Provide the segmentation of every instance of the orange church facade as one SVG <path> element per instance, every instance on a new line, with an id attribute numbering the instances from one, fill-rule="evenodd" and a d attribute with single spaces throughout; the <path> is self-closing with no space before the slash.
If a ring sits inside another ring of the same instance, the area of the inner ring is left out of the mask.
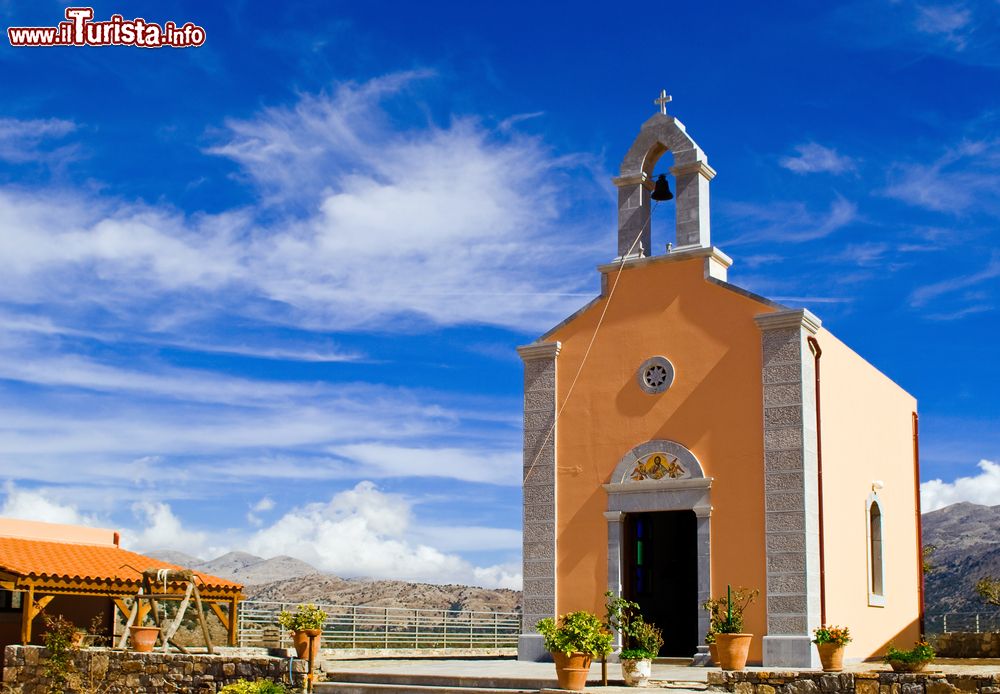
<path id="1" fill-rule="evenodd" d="M 586 608 L 602 615 L 605 590 L 636 600 L 667 637 L 662 655 L 704 658 L 708 616 L 700 604 L 725 593 L 727 585 L 761 589 L 760 599 L 748 609 L 746 628 L 755 635 L 749 660 L 769 666 L 808 667 L 817 663 L 811 630 L 823 623 L 849 626 L 855 639 L 846 650 L 849 661 L 873 657 L 891 641 L 907 645 L 919 636 L 922 614 L 916 400 L 828 332 L 809 310 L 791 310 L 726 282 L 731 259 L 709 243 L 708 186 L 715 172 L 678 120 L 661 112 L 645 123 L 615 182 L 619 189 L 618 259 L 600 268 L 602 295 L 520 352 L 525 365 L 524 464 L 524 628 L 518 657 L 532 660 L 545 656 L 533 623 L 543 617 Z M 663 255 L 651 255 L 649 226 L 654 165 L 667 151 L 673 155 L 678 244 Z"/>

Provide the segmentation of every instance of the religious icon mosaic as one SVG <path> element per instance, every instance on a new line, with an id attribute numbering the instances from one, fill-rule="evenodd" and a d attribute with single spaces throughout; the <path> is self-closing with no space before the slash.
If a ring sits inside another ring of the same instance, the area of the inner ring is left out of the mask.
<path id="1" fill-rule="evenodd" d="M 673 479 L 688 477 L 689 473 L 679 462 L 677 457 L 661 452 L 650 455 L 643 459 L 638 459 L 631 474 L 631 478 L 634 482 L 648 479 L 659 480 L 666 477 Z"/>

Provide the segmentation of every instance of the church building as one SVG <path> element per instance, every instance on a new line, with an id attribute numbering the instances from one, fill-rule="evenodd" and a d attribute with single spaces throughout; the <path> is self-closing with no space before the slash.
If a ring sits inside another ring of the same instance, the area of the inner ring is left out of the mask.
<path id="1" fill-rule="evenodd" d="M 639 602 L 646 619 L 661 627 L 666 641 L 660 655 L 704 658 L 709 621 L 703 602 L 726 594 L 727 585 L 760 590 L 760 597 L 746 611 L 746 631 L 754 634 L 749 662 L 771 667 L 810 667 L 819 664 L 811 632 L 822 623 L 849 627 L 854 640 L 846 648 L 849 662 L 880 655 L 890 642 L 908 648 L 921 634 L 922 598 L 917 414 L 915 399 L 829 332 L 810 310 L 789 308 L 728 283 L 727 272 L 733 261 L 710 241 L 709 186 L 716 173 L 681 122 L 667 113 L 664 92 L 659 111 L 643 124 L 613 181 L 618 190 L 617 253 L 600 267 L 601 295 L 532 343 L 517 349 L 524 363 L 523 518 L 524 626 L 518 649 L 521 660 L 541 660 L 546 654 L 534 624 L 541 618 L 584 609 L 603 615 L 606 590 Z M 661 160 L 675 180 L 676 200 L 660 203 L 659 215 L 675 205 L 676 242 L 654 255 L 650 229 L 652 198 L 665 198 L 666 179 L 655 183 Z"/>

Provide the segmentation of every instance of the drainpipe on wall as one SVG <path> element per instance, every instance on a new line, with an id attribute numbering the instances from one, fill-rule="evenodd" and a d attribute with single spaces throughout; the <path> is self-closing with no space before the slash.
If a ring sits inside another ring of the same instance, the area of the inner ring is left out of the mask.
<path id="1" fill-rule="evenodd" d="M 820 361 L 822 354 L 822 350 L 817 340 L 810 335 L 806 340 L 814 358 L 815 390 L 817 465 L 818 510 L 819 540 L 820 621 L 822 626 L 826 624 L 825 566 L 825 545 L 823 491 L 823 473 L 822 450 L 821 421 Z"/>
<path id="2" fill-rule="evenodd" d="M 913 411 L 912 416 L 913 446 L 915 485 L 915 516 L 916 526 L 918 574 L 919 580 L 918 587 L 919 629 L 921 637 L 925 634 L 924 584 L 922 528 L 920 485 L 919 440 L 919 415 Z"/>

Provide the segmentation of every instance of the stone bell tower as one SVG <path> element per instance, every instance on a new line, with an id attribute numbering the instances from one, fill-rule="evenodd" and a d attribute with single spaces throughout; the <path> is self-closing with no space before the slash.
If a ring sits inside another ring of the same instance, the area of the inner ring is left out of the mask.
<path id="1" fill-rule="evenodd" d="M 709 183 L 717 174 L 708 164 L 707 156 L 687 133 L 684 124 L 666 112 L 666 105 L 671 99 L 664 90 L 656 101 L 661 111 L 645 122 L 621 164 L 619 176 L 612 179 L 619 191 L 618 212 L 618 258 L 632 259 L 651 255 L 651 193 L 654 187 L 654 166 L 667 151 L 673 155 L 673 165 L 669 170 L 676 180 L 676 242 L 673 246 L 674 252 L 710 247 Z"/>

